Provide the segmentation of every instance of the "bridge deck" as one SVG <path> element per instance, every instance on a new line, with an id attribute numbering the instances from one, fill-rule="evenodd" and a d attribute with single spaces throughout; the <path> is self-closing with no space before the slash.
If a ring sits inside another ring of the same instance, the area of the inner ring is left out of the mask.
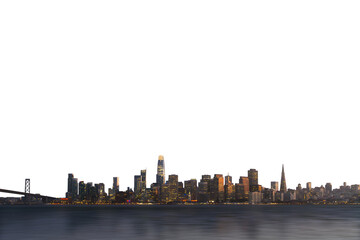
<path id="1" fill-rule="evenodd" d="M 23 196 L 27 195 L 35 197 L 38 197 L 52 199 L 56 199 L 58 198 L 47 196 L 46 196 L 38 194 L 33 194 L 31 193 L 27 194 L 24 192 L 15 191 L 11 190 L 4 189 L 0 189 L 0 192 L 8 193 L 12 194 L 25 195 Z"/>

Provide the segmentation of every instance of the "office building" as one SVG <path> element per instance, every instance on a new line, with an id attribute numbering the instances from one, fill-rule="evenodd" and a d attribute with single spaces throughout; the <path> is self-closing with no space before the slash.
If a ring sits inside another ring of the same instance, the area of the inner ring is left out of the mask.
<path id="1" fill-rule="evenodd" d="M 199 202 L 209 202 L 210 198 L 210 186 L 211 176 L 209 175 L 202 175 L 202 178 L 199 183 Z"/>
<path id="2" fill-rule="evenodd" d="M 227 202 L 233 202 L 235 199 L 235 187 L 233 183 L 232 182 L 232 177 L 228 175 L 226 176 L 225 177 L 224 195 L 224 200 Z"/>
<path id="3" fill-rule="evenodd" d="M 213 179 L 211 179 L 210 184 L 210 200 L 216 202 L 224 202 L 224 179 L 222 174 L 215 174 Z"/>
<path id="4" fill-rule="evenodd" d="M 197 181 L 196 179 L 192 179 L 184 182 L 185 188 L 185 192 L 188 201 L 193 201 L 191 202 L 197 201 L 197 185 Z"/>
<path id="5" fill-rule="evenodd" d="M 114 195 L 119 192 L 119 178 L 117 177 L 113 177 L 113 185 L 112 192 Z"/>
<path id="6" fill-rule="evenodd" d="M 259 191 L 258 180 L 258 171 L 255 169 L 250 169 L 248 172 L 249 185 L 250 191 L 250 192 L 254 192 Z"/>
<path id="7" fill-rule="evenodd" d="M 160 186 L 165 183 L 165 171 L 164 156 L 160 155 L 158 158 L 157 172 L 156 179 L 156 183 Z"/>
<path id="8" fill-rule="evenodd" d="M 141 180 L 141 175 L 135 175 L 134 178 L 134 192 L 136 196 L 141 193 L 141 189 L 142 185 Z"/>
<path id="9" fill-rule="evenodd" d="M 71 173 L 69 173 L 68 176 L 68 190 L 65 197 L 75 199 L 77 197 L 78 193 L 78 179 L 73 177 L 75 176 Z"/>
<path id="10" fill-rule="evenodd" d="M 86 190 L 86 183 L 85 185 L 84 181 L 80 181 L 79 184 L 79 196 L 80 200 L 85 200 L 86 198 L 87 191 Z"/>
<path id="11" fill-rule="evenodd" d="M 169 194 L 168 201 L 171 202 L 177 202 L 178 200 L 178 194 L 179 186 L 178 179 L 178 175 L 172 174 L 173 175 L 169 175 L 169 179 L 167 185 L 168 183 L 169 189 Z"/>
<path id="12" fill-rule="evenodd" d="M 279 183 L 276 181 L 272 181 L 271 184 L 271 189 L 275 191 L 279 191 Z"/>
<path id="13" fill-rule="evenodd" d="M 141 191 L 144 192 L 145 192 L 146 188 L 146 170 L 141 170 Z"/>

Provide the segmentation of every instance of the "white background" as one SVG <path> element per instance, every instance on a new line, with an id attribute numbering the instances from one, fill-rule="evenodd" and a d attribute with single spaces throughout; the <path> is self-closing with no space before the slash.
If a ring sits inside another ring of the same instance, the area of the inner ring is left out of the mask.
<path id="1" fill-rule="evenodd" d="M 235 183 L 251 168 L 259 170 L 259 183 L 266 187 L 270 187 L 270 181 L 280 181 L 281 164 L 284 163 L 288 187 L 293 188 L 308 181 L 318 186 L 331 181 L 336 188 L 345 181 L 349 184 L 360 183 L 359 170 L 360 162 L 360 1 L 207 1 L 186 0 L 176 1 L 0 1 L 0 188 L 24 191 L 24 178 L 31 178 L 31 192 L 63 197 L 67 189 L 67 174 L 72 173 L 81 180 L 88 182 L 104 182 L 107 189 L 111 185 L 113 176 L 119 176 L 121 191 L 133 186 L 133 176 L 146 167 L 148 186 L 155 181 L 157 158 L 161 153 L 165 158 L 165 174 L 178 174 L 181 181 L 193 178 L 200 179 L 202 174 L 231 174 Z"/>

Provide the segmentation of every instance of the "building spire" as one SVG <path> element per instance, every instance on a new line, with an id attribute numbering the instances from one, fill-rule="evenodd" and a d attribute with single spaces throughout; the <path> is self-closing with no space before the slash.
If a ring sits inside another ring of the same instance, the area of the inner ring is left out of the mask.
<path id="1" fill-rule="evenodd" d="M 282 170 L 281 179 L 280 192 L 284 192 L 283 193 L 287 192 L 286 182 L 284 168 L 284 164 L 282 164 Z"/>

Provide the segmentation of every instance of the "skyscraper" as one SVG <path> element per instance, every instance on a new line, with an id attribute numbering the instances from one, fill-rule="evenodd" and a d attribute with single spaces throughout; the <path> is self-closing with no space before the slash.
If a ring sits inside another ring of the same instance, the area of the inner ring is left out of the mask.
<path id="1" fill-rule="evenodd" d="M 141 176 L 139 175 L 135 175 L 134 178 L 134 191 L 137 196 L 140 192 L 141 190 Z"/>
<path id="2" fill-rule="evenodd" d="M 235 197 L 236 201 L 240 201 L 242 202 L 247 200 L 249 195 L 249 178 L 247 177 L 241 176 L 239 180 L 239 184 L 235 184 Z"/>
<path id="3" fill-rule="evenodd" d="M 146 170 L 141 170 L 141 174 L 139 175 L 135 175 L 134 178 L 134 191 L 136 195 L 140 194 L 141 193 L 145 193 L 146 187 Z"/>
<path id="4" fill-rule="evenodd" d="M 187 200 L 192 201 L 197 201 L 197 189 L 198 191 L 197 185 L 197 181 L 196 179 L 192 179 L 184 182 L 185 187 L 185 193 L 187 197 Z"/>
<path id="5" fill-rule="evenodd" d="M 209 175 L 202 175 L 202 178 L 199 183 L 199 202 L 208 202 L 210 199 L 210 188 L 211 176 Z"/>
<path id="6" fill-rule="evenodd" d="M 280 192 L 284 192 L 283 193 L 287 192 L 286 182 L 284 169 L 284 165 L 282 165 L 282 170 L 281 179 Z"/>
<path id="7" fill-rule="evenodd" d="M 86 183 L 85 185 L 84 181 L 80 181 L 79 184 L 79 192 L 80 200 L 84 200 L 86 197 Z"/>
<path id="8" fill-rule="evenodd" d="M 74 176 L 72 173 L 69 173 L 68 176 L 68 188 L 67 193 L 71 193 L 72 191 L 72 185 L 73 187 L 72 183 Z"/>
<path id="9" fill-rule="evenodd" d="M 112 191 L 114 195 L 115 194 L 119 192 L 119 178 L 117 177 L 113 177 L 113 187 Z"/>
<path id="10" fill-rule="evenodd" d="M 178 190 L 179 186 L 178 179 L 178 175 L 172 174 L 171 176 L 170 174 L 168 179 L 169 179 L 168 183 L 169 187 L 169 201 L 172 202 L 176 202 L 178 199 Z"/>
<path id="11" fill-rule="evenodd" d="M 77 197 L 78 193 L 78 179 L 73 177 L 75 176 L 74 175 L 70 173 L 68 175 L 68 190 L 66 194 L 66 197 L 75 198 Z"/>
<path id="12" fill-rule="evenodd" d="M 250 169 L 248 172 L 249 184 L 250 192 L 254 192 L 259 190 L 258 181 L 258 171 L 255 169 Z"/>
<path id="13" fill-rule="evenodd" d="M 87 200 L 91 200 L 92 195 L 92 191 L 93 183 L 91 182 L 87 182 L 86 185 L 86 198 Z"/>
<path id="14" fill-rule="evenodd" d="M 141 191 L 144 192 L 145 192 L 146 188 L 146 170 L 141 170 Z"/>
<path id="15" fill-rule="evenodd" d="M 164 156 L 160 155 L 158 158 L 158 164 L 157 168 L 156 183 L 159 185 L 161 185 L 165 183 L 165 171 L 164 160 Z"/>
<path id="16" fill-rule="evenodd" d="M 224 178 L 222 174 L 215 174 L 213 179 L 211 179 L 210 184 L 210 199 L 216 202 L 223 202 L 224 200 Z"/>
<path id="17" fill-rule="evenodd" d="M 235 198 L 235 187 L 233 183 L 232 182 L 232 177 L 228 175 L 226 177 L 225 175 L 225 180 L 224 193 L 224 197 L 226 202 L 232 202 Z"/>

